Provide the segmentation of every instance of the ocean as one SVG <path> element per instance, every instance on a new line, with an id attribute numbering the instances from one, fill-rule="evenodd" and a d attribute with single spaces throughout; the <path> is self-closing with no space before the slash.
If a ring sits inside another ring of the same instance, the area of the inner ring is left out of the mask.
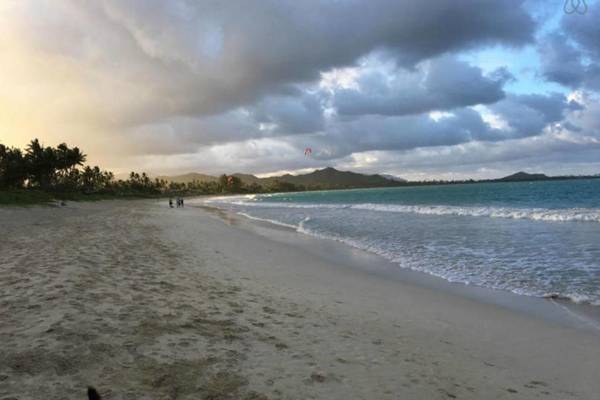
<path id="1" fill-rule="evenodd" d="M 289 227 L 301 233 L 339 241 L 386 258 L 398 266 L 434 275 L 450 281 L 508 291 L 529 296 L 565 298 L 576 302 L 600 306 L 600 179 L 471 184 L 307 192 L 220 197 L 207 200 L 210 205 L 224 208 L 247 217 Z"/>

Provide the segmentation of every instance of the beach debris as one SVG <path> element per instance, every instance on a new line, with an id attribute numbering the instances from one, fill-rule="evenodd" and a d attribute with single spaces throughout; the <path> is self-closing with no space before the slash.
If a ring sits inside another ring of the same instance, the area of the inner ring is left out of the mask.
<path id="1" fill-rule="evenodd" d="M 568 296 L 562 295 L 558 293 L 550 293 L 543 295 L 543 298 L 553 300 L 571 300 Z"/>
<path id="2" fill-rule="evenodd" d="M 87 391 L 89 400 L 100 400 L 101 398 L 101 397 L 95 388 L 91 387 L 88 387 Z"/>
<path id="3" fill-rule="evenodd" d="M 533 385 L 548 386 L 548 384 L 542 381 L 533 380 L 529 382 Z"/>
<path id="4" fill-rule="evenodd" d="M 316 382 L 322 383 L 326 381 L 327 379 L 327 377 L 325 373 L 321 371 L 316 371 L 310 374 L 311 381 Z"/>
<path id="5" fill-rule="evenodd" d="M 286 344 L 282 342 L 277 342 L 275 345 L 276 349 L 279 350 L 283 350 L 288 348 L 290 347 Z"/>
<path id="6" fill-rule="evenodd" d="M 264 306 L 263 309 L 264 312 L 269 314 L 273 314 L 276 313 L 276 310 L 270 307 L 266 306 Z"/>

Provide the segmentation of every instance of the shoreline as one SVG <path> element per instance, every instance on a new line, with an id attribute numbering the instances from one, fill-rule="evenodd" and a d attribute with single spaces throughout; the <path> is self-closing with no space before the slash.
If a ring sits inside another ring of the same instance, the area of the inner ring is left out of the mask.
<path id="1" fill-rule="evenodd" d="M 190 207 L 170 210 L 164 201 L 144 200 L 69 204 L 63 208 L 0 209 L 4 237 L 0 241 L 0 286 L 0 360 L 0 398 L 84 398 L 86 385 L 94 385 L 106 399 L 145 398 L 197 398 L 258 400 L 273 399 L 539 399 L 560 400 L 593 398 L 600 390 L 597 373 L 600 368 L 600 338 L 593 333 L 465 296 L 376 273 L 382 269 L 374 256 L 346 246 L 251 222 L 242 217 Z"/>
<path id="2" fill-rule="evenodd" d="M 300 246 L 306 251 L 314 253 L 335 263 L 343 262 L 346 267 L 364 271 L 366 263 L 372 265 L 367 272 L 384 278 L 454 294 L 485 303 L 501 306 L 510 310 L 566 326 L 584 330 L 600 335 L 600 306 L 584 303 L 578 303 L 570 299 L 541 297 L 459 282 L 452 282 L 443 277 L 426 272 L 403 268 L 382 256 L 350 245 L 342 241 L 310 234 L 301 231 L 295 226 L 268 220 L 243 213 L 232 212 L 214 205 L 191 203 L 190 206 L 200 208 L 224 218 L 240 217 L 259 228 L 256 232 L 272 240 Z M 311 239 L 298 242 L 298 235 Z M 281 232 L 288 232 L 287 236 L 281 236 Z M 361 255 L 354 258 L 348 254 Z"/>
<path id="3" fill-rule="evenodd" d="M 294 282 L 275 280 L 276 285 L 290 285 L 296 290 L 303 279 L 302 292 L 310 292 L 321 303 L 341 303 L 363 315 L 373 313 L 382 319 L 390 318 L 402 326 L 407 320 L 422 329 L 424 320 L 436 327 L 429 334 L 438 334 L 437 329 L 441 328 L 442 336 L 441 342 L 462 342 L 466 350 L 472 343 L 479 349 L 475 358 L 506 358 L 511 360 L 505 367 L 517 372 L 522 368 L 540 376 L 556 372 L 555 379 L 568 387 L 561 374 L 572 368 L 577 368 L 566 374 L 572 383 L 600 368 L 600 352 L 591 349 L 600 344 L 598 329 L 579 319 L 583 307 L 577 307 L 577 314 L 573 315 L 570 307 L 566 310 L 550 300 L 519 295 L 512 293 L 454 283 L 417 271 L 403 270 L 379 256 L 356 249 L 339 242 L 303 235 L 291 229 L 245 218 L 219 210 L 213 217 L 233 229 L 285 247 L 281 250 L 294 260 L 296 251 L 306 258 L 306 264 L 293 273 Z M 266 265 L 259 277 L 272 277 L 280 270 Z M 595 394 L 600 390 L 598 383 L 589 381 L 590 386 Z M 496 396 L 482 395 L 472 398 L 505 398 L 500 393 Z M 570 394 L 563 393 L 562 398 L 576 398 Z M 488 360 L 482 361 L 485 366 L 496 362 Z M 451 353 L 461 359 L 460 351 Z M 436 344 L 423 339 L 434 348 Z M 585 356 L 580 351 L 593 353 Z M 530 398 L 522 393 L 520 398 Z M 422 348 L 421 342 L 415 346 Z"/>

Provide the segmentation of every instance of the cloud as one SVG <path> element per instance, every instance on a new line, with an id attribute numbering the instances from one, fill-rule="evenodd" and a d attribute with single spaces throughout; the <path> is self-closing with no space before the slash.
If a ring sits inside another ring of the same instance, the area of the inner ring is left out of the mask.
<path id="1" fill-rule="evenodd" d="M 600 90 L 600 67 L 597 65 L 600 60 L 596 54 L 590 53 L 587 57 L 584 51 L 578 46 L 564 33 L 555 32 L 546 37 L 541 43 L 538 50 L 542 61 L 541 74 L 548 80 L 573 88 L 579 88 L 583 87 L 593 90 Z"/>
<path id="2" fill-rule="evenodd" d="M 262 173 L 284 170 L 301 170 L 328 165 L 370 173 L 387 172 L 415 179 L 445 178 L 486 178 L 503 176 L 518 170 L 556 174 L 598 173 L 600 169 L 600 99 L 583 93 L 578 93 L 572 97 L 581 106 L 573 107 L 558 95 L 536 100 L 508 97 L 505 101 L 523 109 L 525 103 L 535 104 L 546 112 L 548 120 L 555 120 L 558 115 L 537 104 L 553 101 L 563 104 L 562 118 L 552 126 L 544 126 L 536 135 L 524 137 L 508 125 L 504 129 L 495 129 L 485 122 L 478 111 L 469 108 L 434 119 L 427 116 L 366 116 L 356 119 L 339 121 L 327 131 L 303 135 L 264 137 L 199 147 L 192 152 L 184 154 L 139 155 L 135 160 L 140 166 L 149 171 L 176 173 L 184 171 L 201 171 L 212 173 L 247 171 Z M 307 146 L 313 147 L 313 155 L 305 158 L 303 150 Z M 566 125 L 579 126 L 579 131 L 572 131 Z"/>
<path id="3" fill-rule="evenodd" d="M 540 42 L 538 48 L 541 59 L 541 72 L 545 78 L 572 88 L 585 88 L 596 91 L 600 90 L 600 30 L 597 22 L 600 17 L 600 7 L 590 6 L 588 13 L 573 18 L 573 15 L 564 15 L 560 21 L 560 27 L 545 36 Z"/>
<path id="4" fill-rule="evenodd" d="M 258 124 L 265 125 L 271 130 L 281 135 L 311 133 L 323 129 L 324 121 L 322 102 L 322 96 L 317 93 L 313 94 L 305 92 L 301 92 L 296 96 L 285 96 L 279 95 L 266 97 L 250 108 L 250 111 L 253 115 L 254 119 Z"/>
<path id="5" fill-rule="evenodd" d="M 566 111 L 578 111 L 583 109 L 583 105 L 574 100 L 570 101 L 562 94 L 556 93 L 548 95 L 519 95 L 511 94 L 504 99 L 486 107 L 506 123 L 504 127 L 494 126 L 483 118 L 480 112 L 470 107 L 462 107 L 436 117 L 426 114 L 399 116 L 362 115 L 349 119 L 341 118 L 329 123 L 327 133 L 309 138 L 312 144 L 314 157 L 326 160 L 335 159 L 354 153 L 369 151 L 396 150 L 407 150 L 426 147 L 449 146 L 471 142 L 495 142 L 541 135 L 547 130 L 565 120 Z M 301 148 L 307 142 L 306 138 L 299 139 L 291 138 L 291 142 L 297 142 L 297 147 Z M 570 127 L 576 126 L 570 123 Z"/>
<path id="6" fill-rule="evenodd" d="M 303 154 L 302 150 L 308 146 L 313 148 L 313 159 L 324 161 L 340 159 L 350 154 L 371 151 L 402 151 L 428 147 L 451 146 L 472 142 L 495 142 L 541 135 L 553 126 L 565 128 L 572 131 L 581 130 L 577 125 L 581 121 L 565 119 L 567 114 L 582 111 L 587 107 L 558 93 L 547 95 L 510 95 L 495 104 L 486 106 L 488 110 L 504 122 L 504 126 L 496 126 L 485 120 L 480 112 L 470 107 L 461 107 L 449 113 L 433 116 L 428 114 L 387 116 L 365 114 L 348 118 L 332 115 L 326 122 L 318 101 L 321 97 L 300 92 L 298 96 L 264 98 L 256 108 L 240 109 L 220 115 L 195 119 L 181 118 L 156 125 L 143 126 L 138 134 L 140 141 L 147 137 L 149 144 L 138 147 L 141 153 L 165 154 L 194 153 L 204 146 L 215 145 L 229 146 L 238 143 L 258 143 L 264 139 L 268 144 L 278 139 L 295 156 Z M 280 167 L 290 169 L 289 164 L 283 163 Z"/>
<path id="7" fill-rule="evenodd" d="M 66 73 L 79 78 L 78 87 L 84 93 L 73 93 L 68 102 L 74 109 L 64 111 L 80 118 L 93 118 L 95 125 L 130 126 L 180 116 L 194 116 L 216 114 L 249 104 L 291 83 L 316 81 L 322 71 L 354 63 L 360 57 L 378 49 L 392 49 L 407 66 L 444 53 L 489 43 L 520 45 L 531 40 L 535 24 L 518 3 L 510 7 L 494 2 L 476 0 L 427 2 L 379 0 L 371 1 L 260 1 L 248 6 L 247 2 L 137 1 L 122 2 L 106 0 L 100 3 L 84 2 L 52 4 L 34 1 L 17 2 L 3 10 L 9 25 L 4 27 L 29 57 L 44 58 L 44 64 L 63 64 L 65 69 L 48 78 L 47 71 L 36 71 L 41 75 L 29 80 L 30 85 L 41 85 L 56 82 L 55 90 L 60 92 L 59 73 Z"/>
<path id="8" fill-rule="evenodd" d="M 555 93 L 547 95 L 532 94 L 528 95 L 518 95 L 512 94 L 506 99 L 488 107 L 493 112 L 500 116 L 508 125 L 510 128 L 508 132 L 510 138 L 533 136 L 541 134 L 544 128 L 552 124 L 558 123 L 563 120 L 565 111 L 570 110 L 580 110 L 583 106 L 575 101 L 569 102 L 563 94 L 559 93 Z"/>
<path id="9" fill-rule="evenodd" d="M 443 159 L 445 150 L 474 152 L 484 164 L 487 148 L 492 155 L 506 143 L 526 143 L 533 160 L 536 146 L 545 149 L 540 138 L 561 134 L 552 140 L 570 143 L 565 152 L 588 144 L 592 153 L 600 122 L 590 114 L 598 108 L 586 92 L 599 89 L 597 34 L 593 18 L 563 19 L 557 31 L 535 43 L 540 22 L 531 17 L 531 8 L 544 6 L 531 1 L 443 0 L 427 2 L 412 0 L 316 0 L 302 1 L 268 0 L 251 3 L 240 1 L 147 0 L 82 2 L 24 0 L 0 5 L 0 76 L 7 77 L 0 92 L 0 123 L 3 139 L 22 146 L 21 139 L 38 135 L 51 145 L 65 140 L 85 148 L 93 161 L 115 169 L 146 169 L 157 173 L 181 169 L 213 172 L 241 170 L 267 172 L 333 165 L 386 166 L 388 161 L 370 155 L 385 153 L 411 161 L 408 153 Z M 568 88 L 581 89 L 573 102 L 564 94 L 515 94 L 510 89 L 522 76 L 519 71 L 484 67 L 463 57 L 468 50 L 501 48 L 510 55 L 511 48 L 538 45 L 540 56 L 539 74 Z M 313 157 L 303 157 L 303 148 L 313 147 Z M 560 150 L 548 152 L 558 159 Z M 363 155 L 362 164 L 351 164 Z M 414 159 L 415 166 L 428 164 Z M 398 158 L 397 166 L 408 165 Z M 460 157 L 450 158 L 460 165 Z"/>
<path id="10" fill-rule="evenodd" d="M 306 137 L 293 137 L 287 138 L 288 142 L 293 143 L 296 148 L 300 149 L 309 145 L 313 150 L 313 157 L 322 160 L 334 160 L 353 153 L 378 150 L 402 150 L 433 146 L 450 145 L 476 140 L 493 134 L 494 129 L 485 123 L 478 112 L 469 108 L 465 108 L 454 112 L 449 116 L 436 120 L 425 114 L 416 116 L 392 116 L 384 117 L 373 115 L 367 115 L 347 120 L 341 119 L 331 123 L 327 132 Z"/>
<path id="11" fill-rule="evenodd" d="M 461 107 L 480 104 L 488 104 L 496 102 L 504 97 L 503 85 L 510 77 L 502 70 L 492 76 L 484 76 L 480 68 L 469 65 L 449 55 L 420 63 L 414 70 L 408 70 L 394 66 L 368 68 L 355 79 L 356 87 L 349 89 L 335 90 L 332 104 L 340 115 L 352 115 L 376 114 L 383 115 L 403 115 L 418 114 L 435 110 L 450 110 Z"/>

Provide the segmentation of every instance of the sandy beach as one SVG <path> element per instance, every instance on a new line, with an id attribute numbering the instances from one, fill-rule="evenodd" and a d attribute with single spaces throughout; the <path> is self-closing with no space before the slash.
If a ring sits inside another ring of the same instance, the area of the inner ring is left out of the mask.
<path id="1" fill-rule="evenodd" d="M 558 317 L 553 320 L 460 293 L 396 279 L 379 272 L 377 257 L 339 244 L 256 223 L 242 217 L 199 207 L 169 209 L 165 201 L 144 200 L 71 203 L 64 207 L 0 208 L 0 399 L 84 399 L 87 385 L 94 385 L 105 399 L 597 399 L 600 392 L 600 331 L 572 325 Z"/>

